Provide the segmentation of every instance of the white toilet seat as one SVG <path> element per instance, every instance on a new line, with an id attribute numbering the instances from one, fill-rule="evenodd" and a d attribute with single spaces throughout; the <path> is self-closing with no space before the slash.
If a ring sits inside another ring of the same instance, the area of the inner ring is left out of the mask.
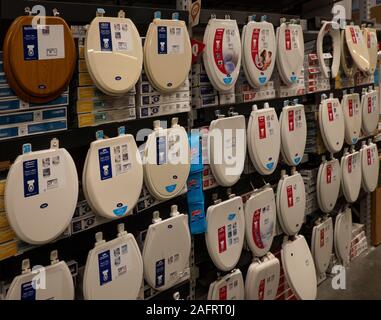
<path id="1" fill-rule="evenodd" d="M 181 277 L 189 262 L 191 246 L 191 239 L 188 224 L 188 217 L 183 214 L 179 214 L 177 210 L 177 206 L 172 206 L 171 217 L 163 221 L 159 218 L 153 220 L 153 224 L 150 225 L 145 239 L 142 257 L 143 257 L 144 277 L 148 284 L 156 290 L 163 291 L 175 285 Z"/>
<path id="2" fill-rule="evenodd" d="M 319 125 L 322 138 L 327 149 L 331 153 L 337 153 L 342 149 L 344 141 L 345 130 L 344 117 L 341 105 L 338 99 L 333 97 L 331 94 L 331 97 L 327 99 L 322 100 L 319 109 Z"/>
<path id="3" fill-rule="evenodd" d="M 378 155 L 378 149 L 376 144 L 372 143 L 367 145 L 363 145 L 360 151 L 361 156 L 362 180 L 362 185 L 364 190 L 369 193 L 374 191 L 378 184 L 380 161 Z"/>
<path id="4" fill-rule="evenodd" d="M 155 18 L 149 26 L 146 36 L 144 46 L 144 68 L 147 76 L 152 85 L 160 92 L 167 93 L 176 91 L 179 87 L 183 85 L 188 76 L 190 69 L 192 56 L 190 40 L 186 24 L 182 21 L 173 19 L 169 20 Z"/>
<path id="5" fill-rule="evenodd" d="M 317 182 L 317 198 L 319 207 L 323 212 L 327 213 L 331 212 L 334 208 L 338 198 L 340 189 L 341 181 L 341 170 L 339 161 L 337 159 L 333 159 L 328 161 L 324 161 L 319 168 Z"/>
<path id="6" fill-rule="evenodd" d="M 246 78 L 252 87 L 259 87 L 265 85 L 270 79 L 274 69 L 276 58 L 276 39 L 273 24 L 265 21 L 258 22 L 254 21 L 251 21 L 243 27 L 242 36 L 242 63 Z"/>
<path id="7" fill-rule="evenodd" d="M 306 144 L 307 136 L 307 124 L 304 110 L 304 106 L 300 104 L 285 106 L 282 110 L 279 121 L 280 125 L 281 141 L 281 152 L 286 163 L 291 166 L 296 166 L 300 164 L 303 157 Z"/>
<path id="8" fill-rule="evenodd" d="M 317 40 L 317 54 L 322 72 L 326 78 L 336 78 L 339 70 L 340 64 L 340 31 L 339 27 L 337 23 L 331 22 L 324 22 L 319 32 Z M 333 52 L 332 57 L 332 64 L 328 67 L 325 62 L 325 59 L 323 51 L 323 42 L 324 38 L 329 35 L 331 37 L 332 41 Z"/>
<path id="9" fill-rule="evenodd" d="M 209 134 L 208 138 L 210 147 L 209 154 L 210 166 L 214 177 L 219 185 L 226 187 L 232 186 L 239 180 L 244 168 L 247 144 L 246 141 L 246 130 L 245 117 L 242 115 L 233 115 L 235 116 L 224 118 L 219 118 L 212 121 L 209 127 Z"/>
<path id="10" fill-rule="evenodd" d="M 361 102 L 362 108 L 362 129 L 365 135 L 372 135 L 376 129 L 378 125 L 380 110 L 378 92 L 378 90 L 373 90 L 373 89 L 363 94 Z"/>
<path id="11" fill-rule="evenodd" d="M 151 195 L 160 200 L 164 201 L 178 196 L 182 191 L 186 183 L 190 169 L 190 154 L 188 137 L 184 127 L 177 125 L 177 117 L 172 120 L 172 127 L 167 129 L 160 128 L 160 121 L 154 121 L 154 131 L 148 137 L 144 150 L 143 162 L 144 176 L 144 182 Z"/>
<path id="12" fill-rule="evenodd" d="M 5 204 L 8 220 L 12 228 L 20 239 L 28 243 L 35 244 L 42 244 L 47 243 L 55 239 L 64 232 L 69 225 L 73 216 L 76 207 L 78 195 L 78 178 L 75 164 L 69 153 L 64 148 L 54 148 L 33 152 L 25 153 L 19 156 L 11 167 L 8 174 L 5 190 Z"/>
<path id="13" fill-rule="evenodd" d="M 228 274 L 214 282 L 210 285 L 208 293 L 208 300 L 244 300 L 244 293 L 245 293 L 243 277 L 241 271 L 237 269 L 232 272 L 233 273 Z"/>
<path id="14" fill-rule="evenodd" d="M 241 255 L 245 233 L 245 221 L 242 198 L 240 197 L 235 197 L 226 201 L 213 205 L 208 208 L 206 217 L 207 225 L 207 229 L 205 236 L 208 252 L 212 260 L 216 267 L 223 271 L 231 271 L 236 265 Z"/>
<path id="15" fill-rule="evenodd" d="M 370 68 L 370 59 L 368 50 L 367 45 L 364 39 L 363 35 L 359 26 L 351 25 L 345 26 L 345 36 L 348 48 L 349 51 L 357 67 L 363 72 L 369 73 Z"/>
<path id="16" fill-rule="evenodd" d="M 276 297 L 279 285 L 280 275 L 280 264 L 279 260 L 270 253 L 261 260 L 257 259 L 249 266 L 246 277 L 245 285 L 246 299 L 249 300 L 274 300 Z"/>
<path id="17" fill-rule="evenodd" d="M 282 260 L 282 264 L 287 281 L 295 295 L 300 300 L 312 300 L 316 299 L 317 291 L 317 284 L 316 271 L 313 259 L 310 250 L 304 237 L 299 235 L 294 241 L 288 241 L 283 244 L 281 254 Z"/>
<path id="18" fill-rule="evenodd" d="M 86 34 L 85 49 L 85 55 L 87 67 L 91 77 L 101 91 L 109 95 L 122 95 L 133 89 L 140 76 L 142 70 L 143 54 L 141 39 L 139 34 L 134 24 L 131 20 L 124 17 L 124 13 L 121 13 L 119 17 L 95 17 L 90 24 Z"/>
<path id="19" fill-rule="evenodd" d="M 306 199 L 304 183 L 302 176 L 296 172 L 291 176 L 284 175 L 280 180 L 278 184 L 276 201 L 277 207 L 277 217 L 283 231 L 289 235 L 294 235 L 298 233 L 301 228 L 304 221 L 306 203 Z"/>
<path id="20" fill-rule="evenodd" d="M 341 184 L 345 198 L 350 204 L 356 201 L 358 197 L 360 192 L 362 179 L 361 174 L 362 167 L 361 165 L 360 152 L 356 150 L 356 152 L 344 154 L 341 160 L 341 168 L 342 172 L 341 174 L 342 178 L 341 180 Z"/>
<path id="21" fill-rule="evenodd" d="M 279 159 L 281 139 L 280 136 L 280 128 L 277 116 L 274 108 L 270 108 L 268 103 L 265 104 L 263 109 L 257 109 L 257 105 L 254 105 L 249 120 L 247 134 L 249 156 L 256 170 L 263 175 L 270 175 L 275 171 Z"/>
<path id="22" fill-rule="evenodd" d="M 124 227 L 119 227 L 119 232 L 118 237 L 106 243 L 102 238 L 101 232 L 96 235 L 97 241 L 94 248 L 89 252 L 84 273 L 83 286 L 84 299 L 89 300 L 132 300 L 137 298 L 143 282 L 143 266 L 142 257 L 136 241 L 133 235 L 124 231 Z"/>
<path id="23" fill-rule="evenodd" d="M 345 265 L 349 262 L 350 256 L 351 245 L 352 237 L 352 213 L 350 208 L 347 208 L 344 212 L 340 213 L 336 218 L 334 233 L 334 238 L 335 250 L 337 258 Z"/>
<path id="24" fill-rule="evenodd" d="M 333 225 L 332 218 L 328 218 L 323 222 L 317 225 L 313 229 L 311 247 L 312 256 L 313 256 L 317 274 L 323 274 L 327 271 L 331 258 L 333 247 Z"/>
<path id="25" fill-rule="evenodd" d="M 273 190 L 270 186 L 267 186 L 263 189 L 253 194 L 245 204 L 245 226 L 246 240 L 249 247 L 255 256 L 261 257 L 268 253 L 272 244 L 276 229 L 276 211 L 275 196 Z"/>
<path id="26" fill-rule="evenodd" d="M 128 215 L 135 206 L 139 198 L 143 182 L 143 169 L 136 143 L 132 135 L 121 135 L 114 138 L 97 140 L 91 143 L 86 159 L 83 174 L 83 187 L 85 196 L 92 208 L 94 212 L 106 218 L 111 219 L 119 218 Z"/>
<path id="27" fill-rule="evenodd" d="M 346 34 L 345 30 L 341 30 L 341 56 L 340 63 L 345 75 L 349 79 L 353 77 L 356 70 L 356 66 L 349 51 L 346 39 Z"/>
<path id="28" fill-rule="evenodd" d="M 239 75 L 241 64 L 241 43 L 239 31 L 237 23 L 235 20 L 225 19 L 219 19 L 211 18 L 209 21 L 204 34 L 204 41 L 205 47 L 203 55 L 203 62 L 209 79 L 215 89 L 224 92 L 229 91 L 233 89 Z"/>
<path id="29" fill-rule="evenodd" d="M 345 126 L 345 142 L 350 145 L 355 144 L 358 142 L 361 133 L 362 117 L 360 97 L 356 92 L 352 94 L 345 94 L 342 99 L 341 105 L 343 110 Z"/>
<path id="30" fill-rule="evenodd" d="M 369 64 L 370 62 L 369 74 L 372 75 L 376 71 L 378 58 L 378 45 L 377 32 L 375 29 L 371 28 L 364 28 L 363 33 L 364 31 L 364 38 L 367 44 L 368 51 L 369 55 Z"/>

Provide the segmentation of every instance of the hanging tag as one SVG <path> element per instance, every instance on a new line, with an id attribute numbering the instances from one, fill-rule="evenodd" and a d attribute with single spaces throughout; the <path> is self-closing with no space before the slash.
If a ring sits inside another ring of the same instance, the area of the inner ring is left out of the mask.
<path id="1" fill-rule="evenodd" d="M 157 19 L 161 19 L 161 11 L 155 11 L 154 14 L 154 18 Z"/>
<path id="2" fill-rule="evenodd" d="M 121 136 L 126 134 L 126 130 L 124 126 L 122 126 L 118 128 L 118 135 Z"/>
<path id="3" fill-rule="evenodd" d="M 22 151 L 24 155 L 25 154 L 32 152 L 32 146 L 29 142 L 28 144 L 24 144 L 22 147 Z"/>
<path id="4" fill-rule="evenodd" d="M 104 139 L 104 131 L 102 130 L 100 130 L 96 132 L 96 138 L 97 140 L 101 140 Z"/>
<path id="5" fill-rule="evenodd" d="M 56 138 L 55 138 L 51 140 L 50 147 L 52 149 L 59 149 L 59 140 Z"/>

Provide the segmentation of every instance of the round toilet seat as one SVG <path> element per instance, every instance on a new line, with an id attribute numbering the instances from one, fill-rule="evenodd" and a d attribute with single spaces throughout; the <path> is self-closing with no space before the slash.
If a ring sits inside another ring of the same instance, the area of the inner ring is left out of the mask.
<path id="1" fill-rule="evenodd" d="M 236 20 L 224 19 L 219 19 L 211 18 L 205 30 L 203 41 L 205 45 L 203 56 L 203 61 L 208 77 L 214 88 L 218 91 L 225 92 L 233 89 L 239 75 L 241 64 L 241 43 L 239 30 Z"/>
<path id="2" fill-rule="evenodd" d="M 214 177 L 219 185 L 226 187 L 236 184 L 240 178 L 243 171 L 246 157 L 246 150 L 247 146 L 246 139 L 246 130 L 245 117 L 242 115 L 235 115 L 235 116 L 224 118 L 218 118 L 210 123 L 208 135 L 209 145 L 209 159 L 211 169 Z"/>
<path id="3" fill-rule="evenodd" d="M 137 298 L 143 282 L 143 266 L 142 257 L 136 241 L 133 235 L 126 232 L 120 232 L 118 237 L 110 241 L 106 242 L 102 240 L 96 243 L 94 248 L 88 254 L 83 281 L 83 292 L 85 300 L 132 300 Z"/>
<path id="4" fill-rule="evenodd" d="M 85 55 L 87 67 L 89 74 L 100 90 L 109 95 L 122 95 L 133 89 L 140 76 L 142 70 L 143 54 L 141 39 L 135 26 L 132 21 L 121 16 L 117 18 L 109 17 L 95 17 L 90 24 L 86 34 L 85 47 Z"/>
<path id="5" fill-rule="evenodd" d="M 287 281 L 295 295 L 300 300 L 312 300 L 316 299 L 317 291 L 317 282 L 315 265 L 308 245 L 304 237 L 299 235 L 294 241 L 289 241 L 283 244 L 281 254 L 282 264 Z"/>
<path id="6" fill-rule="evenodd" d="M 334 237 L 335 251 L 338 258 L 344 265 L 348 263 L 350 258 L 350 254 L 352 237 L 352 213 L 350 208 L 347 208 L 344 212 L 340 213 L 336 218 L 334 233 Z"/>
<path id="7" fill-rule="evenodd" d="M 249 156 L 256 170 L 263 175 L 269 175 L 273 173 L 277 166 L 279 158 L 281 141 L 280 134 L 280 128 L 276 112 L 274 108 L 270 108 L 266 102 L 264 109 L 258 109 L 254 106 L 249 119 L 247 134 Z"/>
<path id="8" fill-rule="evenodd" d="M 313 228 L 311 247 L 312 255 L 313 256 L 317 274 L 323 274 L 327 271 L 331 258 L 333 247 L 333 225 L 332 218 L 328 218 L 323 222 Z"/>
<path id="9" fill-rule="evenodd" d="M 342 32 L 341 30 L 341 56 L 340 63 L 343 70 L 347 78 L 351 78 L 353 77 L 356 70 L 356 66 L 349 51 L 346 39 L 346 33 L 344 29 Z"/>
<path id="10" fill-rule="evenodd" d="M 145 38 L 143 58 L 144 58 L 144 68 L 150 82 L 159 92 L 168 93 L 176 91 L 179 87 L 183 85 L 188 76 L 190 69 L 192 56 L 191 45 L 187 27 L 184 21 L 176 20 L 168 20 L 156 18 L 150 24 Z"/>
<path id="11" fill-rule="evenodd" d="M 47 243 L 55 239 L 64 232 L 70 223 L 76 208 L 78 195 L 78 178 L 75 164 L 69 153 L 64 149 L 49 149 L 24 154 L 19 156 L 11 167 L 8 174 L 5 190 L 5 204 L 7 213 L 7 217 L 12 228 L 20 239 L 28 243 L 35 244 L 42 244 Z"/>
<path id="12" fill-rule="evenodd" d="M 223 271 L 231 271 L 236 265 L 241 255 L 245 233 L 245 220 L 242 199 L 241 197 L 235 197 L 226 201 L 213 205 L 208 208 L 206 217 L 207 225 L 207 229 L 205 236 L 208 252 L 213 262 L 217 268 Z"/>
<path id="13" fill-rule="evenodd" d="M 374 191 L 378 184 L 380 161 L 378 157 L 378 149 L 376 144 L 370 143 L 369 145 L 365 145 L 360 149 L 361 159 L 362 185 L 364 190 L 369 193 Z"/>
<path id="14" fill-rule="evenodd" d="M 378 58 L 378 45 L 377 32 L 375 29 L 371 28 L 366 28 L 362 31 L 364 32 L 364 38 L 367 44 L 368 51 L 369 55 L 369 61 L 370 65 L 369 72 L 368 72 L 371 76 L 376 71 Z"/>
<path id="15" fill-rule="evenodd" d="M 220 279 L 212 283 L 209 288 L 208 295 L 208 300 L 244 300 L 245 291 L 243 277 L 241 271 L 237 269 L 231 273 L 226 275 Z"/>
<path id="16" fill-rule="evenodd" d="M 337 159 L 333 159 L 329 161 L 325 161 L 320 165 L 318 173 L 317 184 L 317 198 L 319 207 L 323 212 L 327 213 L 331 212 L 334 208 L 336 204 L 339 194 L 341 182 L 341 170 L 339 161 Z"/>
<path id="17" fill-rule="evenodd" d="M 345 26 L 345 37 L 349 52 L 351 55 L 353 60 L 358 68 L 363 72 L 369 73 L 370 68 L 370 59 L 368 50 L 367 45 L 364 39 L 363 35 L 359 26 L 351 25 Z"/>
<path id="18" fill-rule="evenodd" d="M 191 239 L 188 224 L 188 218 L 186 215 L 177 213 L 166 220 L 159 219 L 149 226 L 147 234 L 145 239 L 142 257 L 143 257 L 144 277 L 148 284 L 156 290 L 163 291 L 173 286 L 178 282 L 189 262 L 191 246 Z M 177 211 L 177 206 L 176 209 L 172 208 L 172 212 Z"/>
<path id="19" fill-rule="evenodd" d="M 245 285 L 246 299 L 249 300 L 275 300 L 278 290 L 280 277 L 280 261 L 271 254 L 269 254 L 262 260 L 256 260 L 249 266 L 246 277 Z"/>
<path id="20" fill-rule="evenodd" d="M 296 172 L 291 176 L 286 175 L 282 177 L 278 184 L 276 202 L 278 220 L 283 231 L 287 234 L 292 236 L 298 233 L 301 228 L 304 221 L 306 203 L 306 199 L 304 183 L 302 176 Z"/>
<path id="21" fill-rule="evenodd" d="M 346 94 L 344 95 L 341 103 L 343 111 L 344 116 L 345 128 L 345 142 L 350 145 L 355 144 L 358 142 L 361 133 L 362 117 L 360 97 L 356 92 L 352 94 Z"/>
<path id="22" fill-rule="evenodd" d="M 258 22 L 254 21 L 250 21 L 247 25 L 244 26 L 242 34 L 242 63 L 246 78 L 252 87 L 259 87 L 265 85 L 271 78 L 274 69 L 276 58 L 276 39 L 273 24 L 265 21 Z"/>
<path id="23" fill-rule="evenodd" d="M 377 128 L 379 119 L 380 108 L 379 103 L 378 90 L 371 90 L 363 95 L 361 100 L 362 116 L 362 129 L 365 135 L 372 135 Z"/>
<path id="24" fill-rule="evenodd" d="M 276 219 L 276 211 L 275 196 L 272 188 L 268 186 L 261 190 L 253 194 L 245 205 L 245 227 L 246 239 L 249 247 L 255 256 L 261 257 L 268 253 L 271 247 L 275 235 Z"/>
<path id="25" fill-rule="evenodd" d="M 281 144 L 281 152 L 284 159 L 287 164 L 291 166 L 296 166 L 300 164 L 303 157 L 306 144 L 307 136 L 307 124 L 303 105 L 298 104 L 293 106 L 287 106 L 283 108 L 280 117 L 279 124 L 280 122 Z"/>
<path id="26" fill-rule="evenodd" d="M 361 167 L 360 151 L 355 152 L 350 154 L 348 153 L 344 155 L 341 159 L 341 168 L 342 172 L 341 174 L 342 178 L 341 180 L 341 184 L 345 198 L 350 204 L 356 201 L 358 197 L 360 192 L 362 179 L 361 175 L 362 165 Z"/>
<path id="27" fill-rule="evenodd" d="M 83 173 L 83 187 L 86 198 L 94 211 L 104 217 L 110 219 L 120 218 L 127 215 L 135 206 L 139 198 L 141 192 L 143 181 L 143 169 L 134 137 L 131 135 L 121 135 L 114 138 L 97 140 L 92 142 L 87 155 Z"/>
<path id="28" fill-rule="evenodd" d="M 319 32 L 317 40 L 317 54 L 319 62 L 322 72 L 326 78 L 336 78 L 339 70 L 340 64 L 340 30 L 338 25 L 334 27 L 333 22 L 324 22 Z M 332 56 L 332 63 L 329 67 L 326 65 L 323 50 L 323 41 L 326 36 L 330 36 L 332 40 L 333 53 Z"/>

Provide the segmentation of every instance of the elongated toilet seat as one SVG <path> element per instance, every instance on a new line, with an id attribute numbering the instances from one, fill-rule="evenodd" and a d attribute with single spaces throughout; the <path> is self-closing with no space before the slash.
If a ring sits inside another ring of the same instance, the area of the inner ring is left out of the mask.
<path id="1" fill-rule="evenodd" d="M 177 19 L 167 20 L 156 17 L 149 26 L 144 43 L 144 68 L 148 78 L 152 85 L 160 92 L 167 93 L 176 91 L 185 81 L 188 76 L 190 69 L 192 56 L 190 39 L 185 22 Z"/>
<path id="2" fill-rule="evenodd" d="M 357 143 L 361 133 L 362 117 L 360 97 L 356 92 L 352 94 L 346 94 L 344 95 L 341 103 L 343 111 L 344 116 L 345 128 L 345 142 L 350 145 Z"/>
<path id="3" fill-rule="evenodd" d="M 327 271 L 332 254 L 334 237 L 333 234 L 333 225 L 332 218 L 328 218 L 323 222 L 317 225 L 313 229 L 311 247 L 312 256 L 313 256 L 317 273 L 318 274 L 323 274 Z"/>
<path id="4" fill-rule="evenodd" d="M 320 210 L 326 213 L 331 212 L 334 208 L 336 204 L 339 194 L 341 183 L 341 170 L 339 161 L 336 159 L 332 159 L 328 161 L 323 161 L 319 168 L 317 180 L 317 197 L 318 203 Z"/>
<path id="5" fill-rule="evenodd" d="M 359 26 L 351 25 L 345 26 L 345 38 L 347 43 L 348 49 L 358 69 L 364 72 L 368 73 L 370 69 L 370 59 L 367 44 L 364 39 L 363 35 Z"/>
<path id="6" fill-rule="evenodd" d="M 262 259 L 257 259 L 250 265 L 246 277 L 245 284 L 246 300 L 274 300 L 276 297 L 279 285 L 280 275 L 280 263 L 278 259 L 274 257 L 270 252 Z"/>
<path id="7" fill-rule="evenodd" d="M 242 115 L 234 115 L 228 118 L 223 117 L 212 121 L 209 127 L 209 134 L 208 138 L 210 147 L 209 154 L 210 166 L 214 177 L 219 185 L 226 187 L 232 186 L 239 180 L 244 168 L 247 144 L 246 143 L 246 130 L 245 117 Z"/>
<path id="8" fill-rule="evenodd" d="M 307 137 L 307 124 L 304 110 L 304 106 L 300 104 L 285 106 L 282 110 L 279 121 L 280 125 L 281 145 L 281 152 L 284 159 L 287 164 L 291 166 L 296 166 L 300 164 L 302 160 L 304 153 Z"/>
<path id="9" fill-rule="evenodd" d="M 237 269 L 218 280 L 212 283 L 209 288 L 208 295 L 208 300 L 244 300 L 245 291 L 243 277 L 241 271 Z"/>
<path id="10" fill-rule="evenodd" d="M 326 78 L 336 78 L 339 70 L 340 64 L 340 30 L 338 24 L 333 22 L 324 22 L 319 32 L 317 40 L 317 54 L 322 72 Z M 327 66 L 325 60 L 325 56 L 323 50 L 323 41 L 326 36 L 330 36 L 332 40 L 332 50 L 333 48 L 332 61 L 331 66 Z"/>
<path id="11" fill-rule="evenodd" d="M 142 257 L 136 241 L 133 235 L 124 231 L 124 224 L 118 225 L 118 234 L 117 238 L 107 242 L 102 239 L 102 233 L 96 233 L 96 239 L 97 241 L 94 248 L 88 253 L 83 282 L 83 292 L 85 300 L 131 300 L 136 299 L 138 295 L 143 282 L 143 266 Z"/>
<path id="12" fill-rule="evenodd" d="M 154 217 L 153 222 L 149 227 L 144 243 L 143 254 L 144 278 L 151 287 L 159 291 L 163 291 L 173 286 L 178 282 L 189 262 L 191 246 L 191 239 L 188 224 L 188 216 L 181 214 L 177 211 L 177 206 L 172 206 L 171 211 L 171 217 L 163 221 L 158 217 Z"/>
<path id="13" fill-rule="evenodd" d="M 263 109 L 257 109 L 257 105 L 254 105 L 249 120 L 247 134 L 249 156 L 256 170 L 263 175 L 270 175 L 275 171 L 279 158 L 281 141 L 280 134 L 280 128 L 277 116 L 274 108 L 270 108 L 268 103 L 265 104 Z"/>
<path id="14" fill-rule="evenodd" d="M 306 201 L 304 182 L 301 175 L 295 171 L 291 176 L 283 175 L 278 184 L 276 201 L 277 209 L 277 217 L 283 231 L 289 235 L 294 235 L 298 233 L 301 228 L 304 221 Z"/>
<path id="15" fill-rule="evenodd" d="M 273 24 L 269 23 L 262 19 L 262 22 L 251 21 L 243 27 L 242 36 L 242 63 L 246 78 L 252 87 L 259 87 L 265 85 L 270 80 L 275 66 L 276 56 L 276 39 Z"/>
<path id="16" fill-rule="evenodd" d="M 209 79 L 215 89 L 222 92 L 229 91 L 233 89 L 239 75 L 241 64 L 241 43 L 239 31 L 237 23 L 235 20 L 225 19 L 219 19 L 211 18 L 205 30 L 203 41 L 205 45 L 203 56 L 204 65 Z"/>
<path id="17" fill-rule="evenodd" d="M 317 291 L 317 282 L 315 265 L 308 245 L 304 237 L 299 235 L 292 241 L 288 241 L 283 244 L 281 254 L 282 260 L 282 264 L 287 281 L 295 295 L 300 300 L 312 300 L 316 299 Z"/>
<path id="18" fill-rule="evenodd" d="M 242 199 L 241 197 L 235 197 L 226 201 L 213 205 L 208 208 L 206 217 L 207 223 L 207 229 L 205 236 L 208 252 L 213 262 L 217 268 L 223 271 L 231 271 L 236 265 L 241 255 L 245 233 L 245 220 Z"/>
<path id="19" fill-rule="evenodd" d="M 349 79 L 353 77 L 356 70 L 357 69 L 352 57 L 349 51 L 346 39 L 346 34 L 345 30 L 341 30 L 341 56 L 340 63 L 345 75 Z"/>
<path id="20" fill-rule="evenodd" d="M 75 164 L 71 156 L 65 149 L 56 147 L 57 145 L 50 149 L 33 152 L 29 152 L 19 155 L 9 171 L 5 188 L 5 205 L 8 219 L 12 228 L 20 239 L 28 243 L 35 244 L 42 244 L 47 243 L 55 239 L 64 232 L 69 225 L 75 211 L 78 195 L 78 178 Z"/>
<path id="21" fill-rule="evenodd" d="M 362 180 L 362 185 L 364 190 L 369 193 L 374 191 L 378 184 L 380 162 L 378 156 L 378 150 L 377 145 L 373 143 L 369 143 L 368 145 L 363 145 L 360 151 L 361 156 Z"/>
<path id="22" fill-rule="evenodd" d="M 275 235 L 276 221 L 276 211 L 275 196 L 273 190 L 270 186 L 266 186 L 263 190 L 256 191 L 245 204 L 245 226 L 246 240 L 249 247 L 255 256 L 261 257 L 268 253 L 271 247 Z"/>
<path id="23" fill-rule="evenodd" d="M 347 208 L 344 212 L 340 213 L 336 218 L 334 233 L 334 238 L 335 250 L 337 258 L 345 265 L 349 262 L 350 256 L 351 245 L 352 237 L 352 213 L 350 208 Z"/>
<path id="24" fill-rule="evenodd" d="M 139 198 L 143 182 L 143 169 L 135 140 L 132 135 L 122 135 L 109 139 L 102 139 L 92 142 L 86 158 L 83 174 L 83 187 L 86 198 L 94 211 L 104 217 L 110 219 L 120 218 L 127 215 L 135 206 Z"/>
<path id="25" fill-rule="evenodd" d="M 361 102 L 362 108 L 362 129 L 365 135 L 369 135 L 373 134 L 377 127 L 379 119 L 380 108 L 379 103 L 378 90 L 371 89 L 367 92 L 363 93 Z"/>
<path id="26" fill-rule="evenodd" d="M 372 75 L 376 71 L 378 58 L 378 45 L 377 32 L 375 29 L 371 28 L 364 28 L 363 33 L 365 41 L 366 41 L 369 55 L 369 64 L 370 62 L 369 74 Z"/>
<path id="27" fill-rule="evenodd" d="M 356 201 L 358 197 L 360 192 L 362 179 L 361 174 L 362 169 L 360 156 L 360 152 L 357 151 L 352 153 L 345 153 L 341 159 L 341 171 L 342 169 L 341 177 L 342 175 L 341 184 L 344 195 L 346 199 L 350 204 Z"/>
<path id="28" fill-rule="evenodd" d="M 133 22 L 129 19 L 125 18 L 124 12 L 120 12 L 118 17 L 108 17 L 98 16 L 93 19 L 89 26 L 86 34 L 85 47 L 85 55 L 87 68 L 91 77 L 101 91 L 109 95 L 122 95 L 133 89 L 140 76 L 142 70 L 143 54 L 141 39 L 137 30 Z"/>

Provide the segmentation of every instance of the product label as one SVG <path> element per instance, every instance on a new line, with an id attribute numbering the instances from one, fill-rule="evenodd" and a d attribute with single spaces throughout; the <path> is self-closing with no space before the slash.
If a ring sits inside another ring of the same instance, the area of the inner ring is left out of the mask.
<path id="1" fill-rule="evenodd" d="M 351 99 L 350 98 L 348 102 L 348 106 L 349 116 L 352 117 L 353 117 L 353 100 Z"/>
<path id="2" fill-rule="evenodd" d="M 258 290 L 258 300 L 264 300 L 265 296 L 265 286 L 266 280 L 264 279 L 263 278 L 260 282 Z"/>
<path id="3" fill-rule="evenodd" d="M 36 291 L 34 287 L 33 286 L 33 281 L 28 282 L 24 283 L 21 286 L 21 301 L 35 301 L 36 299 Z"/>
<path id="4" fill-rule="evenodd" d="M 98 254 L 99 278 L 101 286 L 119 278 L 127 273 L 127 267 L 128 259 L 127 261 L 128 251 L 128 246 L 129 245 L 125 244 L 115 246 L 109 250 L 107 250 Z"/>
<path id="5" fill-rule="evenodd" d="M 324 228 L 320 230 L 320 248 L 324 247 L 325 239 L 325 232 Z"/>
<path id="6" fill-rule="evenodd" d="M 285 47 L 287 51 L 288 51 L 292 50 L 291 37 L 291 31 L 290 29 L 286 29 L 285 32 Z"/>
<path id="7" fill-rule="evenodd" d="M 100 41 L 101 51 L 113 51 L 112 37 L 111 28 L 111 23 L 109 22 L 101 22 L 99 23 Z"/>
<path id="8" fill-rule="evenodd" d="M 155 270 L 156 275 L 155 286 L 157 288 L 162 287 L 165 283 L 165 259 L 163 259 L 156 262 Z"/>
<path id="9" fill-rule="evenodd" d="M 112 166 L 111 155 L 111 151 L 109 147 L 105 147 L 107 148 L 102 148 L 98 150 L 98 152 L 100 175 L 102 181 L 105 180 L 111 179 L 113 177 Z"/>
<path id="10" fill-rule="evenodd" d="M 368 102 L 367 107 L 368 105 L 368 114 L 372 113 L 372 108 L 373 110 L 372 105 L 372 98 L 369 96 L 367 100 Z"/>
<path id="11" fill-rule="evenodd" d="M 266 134 L 266 121 L 264 116 L 260 116 L 259 118 L 258 116 L 258 122 L 259 134 L 259 138 L 262 139 L 266 139 L 267 135 Z"/>
<path id="12" fill-rule="evenodd" d="M 57 154 L 53 156 L 46 157 L 41 160 L 42 166 L 42 179 L 40 179 L 40 191 L 41 193 L 45 192 L 59 188 L 62 188 L 65 184 L 66 179 L 65 178 L 65 169 L 61 159 L 60 155 Z"/>
<path id="13" fill-rule="evenodd" d="M 257 28 L 254 28 L 252 33 L 251 48 L 251 54 L 254 64 L 258 70 L 262 71 L 266 71 L 272 63 L 273 56 L 273 52 L 270 50 L 268 41 L 270 33 L 270 30 L 265 28 L 261 29 Z M 259 79 L 261 82 L 266 80 L 266 77 L 261 76 Z"/>
<path id="14" fill-rule="evenodd" d="M 353 158 L 351 155 L 348 159 L 348 173 L 352 173 L 352 162 Z"/>
<path id="15" fill-rule="evenodd" d="M 165 136 L 160 136 L 156 138 L 156 157 L 157 165 L 162 165 L 167 163 L 167 140 Z"/>
<path id="16" fill-rule="evenodd" d="M 226 227 L 224 226 L 218 229 L 218 237 L 219 249 L 219 253 L 222 253 L 226 251 L 227 250 L 226 235 Z"/>
<path id="17" fill-rule="evenodd" d="M 332 165 L 327 165 L 326 172 L 326 183 L 329 184 L 332 182 Z"/>
<path id="18" fill-rule="evenodd" d="M 39 194 L 39 184 L 38 167 L 38 163 L 37 159 L 33 159 L 35 160 L 24 161 L 23 165 L 24 197 L 29 197 L 34 196 Z"/>
<path id="19" fill-rule="evenodd" d="M 118 52 L 126 51 L 130 51 L 133 49 L 132 44 L 133 44 L 132 40 L 132 36 L 131 32 L 127 23 L 120 23 L 100 22 L 99 25 L 100 39 L 100 43 L 101 51 L 120 51 Z"/>
<path id="20" fill-rule="evenodd" d="M 288 111 L 288 116 L 289 128 L 289 132 L 291 132 L 295 130 L 295 121 L 294 112 L 295 111 L 292 110 Z"/>
<path id="21" fill-rule="evenodd" d="M 291 185 L 289 186 L 287 186 L 287 194 L 288 204 L 288 208 L 290 208 L 294 206 L 293 188 Z"/>
<path id="22" fill-rule="evenodd" d="M 224 286 L 220 288 L 219 291 L 219 300 L 227 300 L 227 286 Z"/>
<path id="23" fill-rule="evenodd" d="M 358 36 L 357 38 L 357 34 L 354 28 L 352 27 L 350 27 L 350 31 L 352 39 L 352 42 L 355 44 L 357 44 L 358 41 L 357 40 Z"/>
<path id="24" fill-rule="evenodd" d="M 101 286 L 112 281 L 112 277 L 111 262 L 110 249 L 99 254 L 98 255 L 99 278 L 100 284 Z"/>
<path id="25" fill-rule="evenodd" d="M 367 162 L 368 166 L 372 165 L 373 163 L 373 155 L 374 149 L 372 149 L 368 148 L 367 151 Z"/>
<path id="26" fill-rule="evenodd" d="M 332 103 L 328 103 L 327 106 L 328 114 L 328 118 L 330 122 L 334 121 L 333 107 Z"/>
<path id="27" fill-rule="evenodd" d="M 184 54 L 184 32 L 181 27 L 177 27 L 157 26 L 158 42 L 158 54 Z"/>
<path id="28" fill-rule="evenodd" d="M 263 249 L 264 247 L 264 245 L 262 241 L 260 224 L 261 216 L 261 209 L 257 209 L 254 213 L 253 215 L 252 228 L 252 236 L 255 244 L 258 248 Z"/>
<path id="29" fill-rule="evenodd" d="M 214 39 L 213 46 L 213 50 L 215 63 L 218 68 L 222 73 L 227 75 L 228 73 L 226 69 L 225 68 L 225 64 L 223 58 L 223 44 L 225 28 L 220 28 L 216 29 Z"/>
<path id="30" fill-rule="evenodd" d="M 115 169 L 116 176 L 127 173 L 127 172 L 131 170 L 132 167 L 131 156 L 129 153 L 129 149 L 127 144 L 122 144 L 113 147 L 113 158 Z"/>

